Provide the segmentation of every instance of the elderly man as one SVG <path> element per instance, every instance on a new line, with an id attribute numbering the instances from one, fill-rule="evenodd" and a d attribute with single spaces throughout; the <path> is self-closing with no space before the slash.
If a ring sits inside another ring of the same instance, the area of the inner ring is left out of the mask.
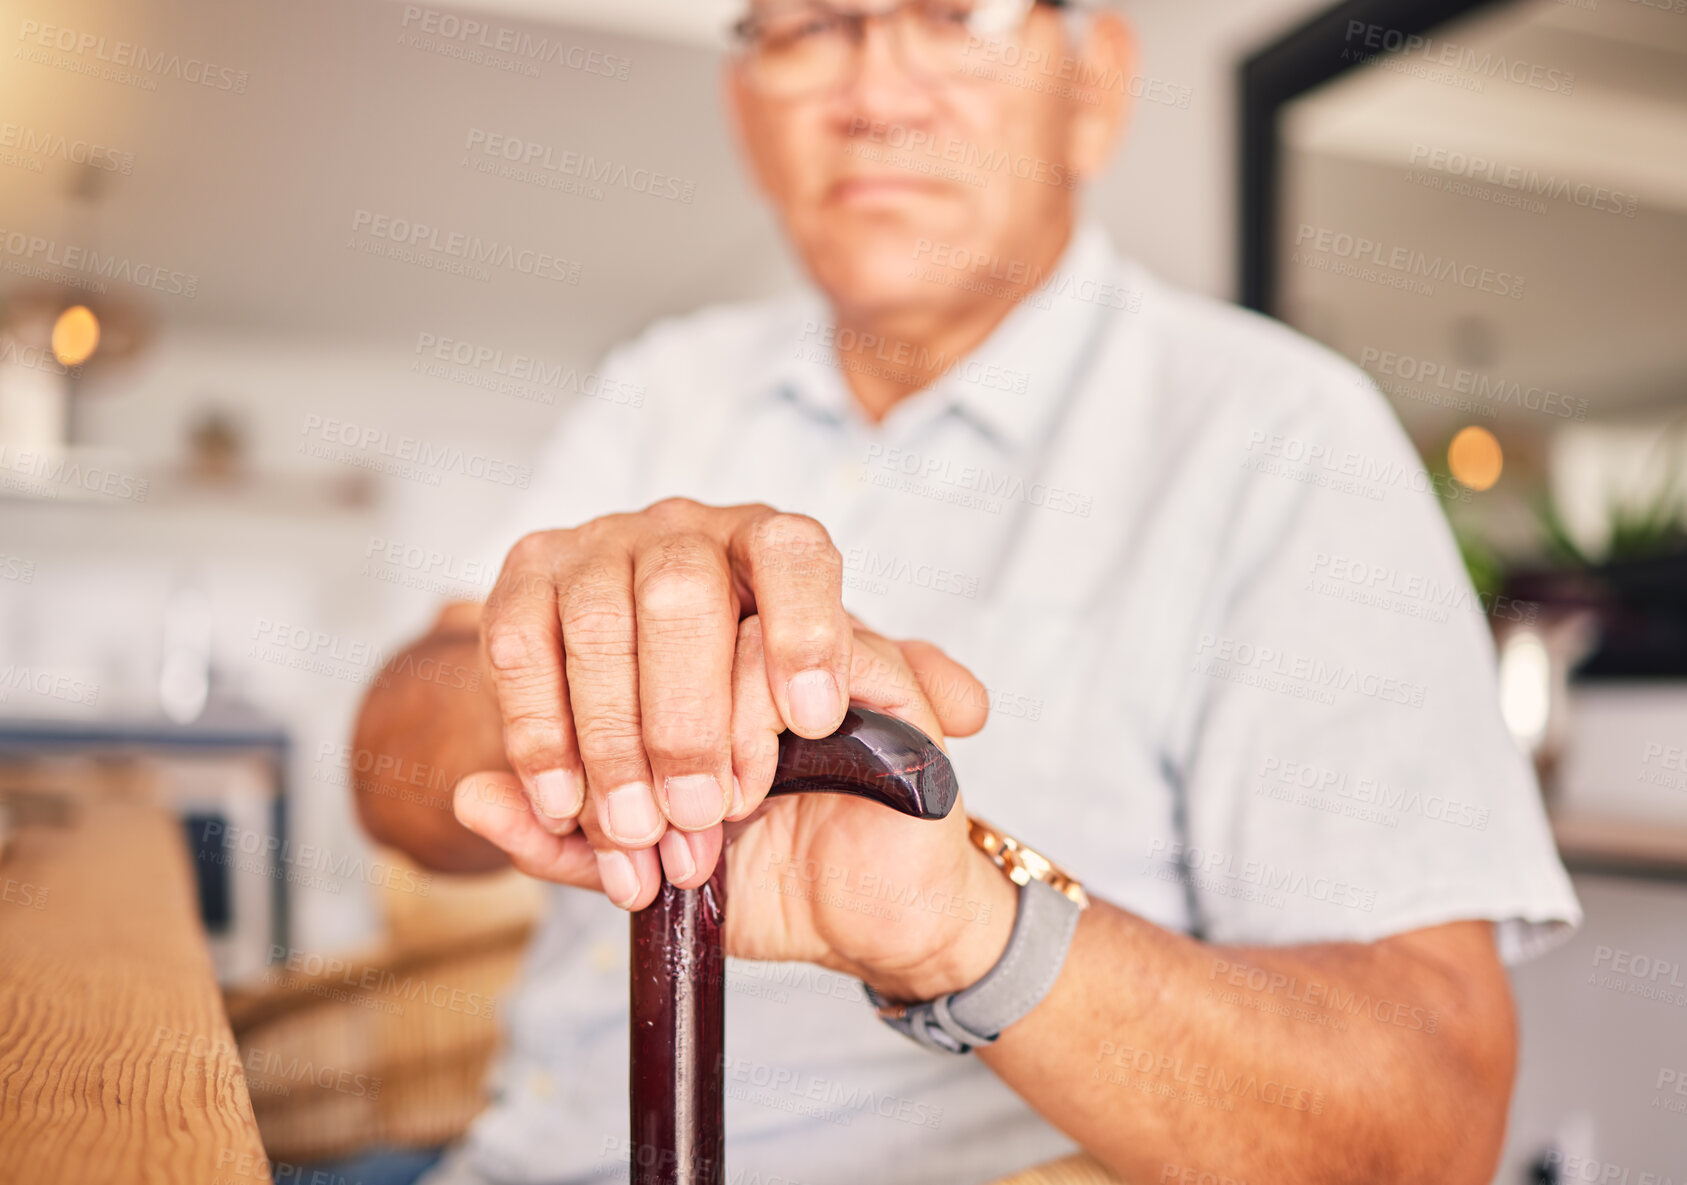
<path id="1" fill-rule="evenodd" d="M 1116 253 L 1076 206 L 1127 117 L 1134 43 L 1116 14 L 1030 0 L 923 0 L 878 4 L 770 0 L 750 8 L 724 82 L 745 157 L 813 283 L 802 296 L 664 321 L 610 357 L 603 374 L 643 406 L 586 398 L 559 424 L 487 605 L 453 605 L 408 655 L 482 666 L 485 698 L 398 673 L 364 705 L 357 746 L 461 774 L 452 803 L 366 781 L 358 805 L 370 834 L 443 871 L 514 867 L 556 885 L 517 996 L 491 1106 L 430 1181 L 572 1183 L 626 1174 L 626 918 L 668 881 L 693 888 L 725 858 L 729 880 L 728 1180 L 752 1182 L 980 1182 L 1082 1148 L 1126 1181 L 1489 1182 L 1502 1142 L 1516 1052 L 1505 963 L 1528 957 L 1580 915 L 1547 833 L 1531 773 L 1498 717 L 1489 636 L 1436 501 L 1460 493 L 1424 472 L 1378 393 L 1340 359 L 1269 321 L 1172 290 Z M 967 810 L 1047 857 L 1088 890 L 1087 909 L 1057 872 L 1020 888 L 972 840 L 961 810 L 934 825 L 826 794 L 764 802 L 780 731 L 826 736 L 854 700 L 896 713 L 949 743 Z M 909 1006 L 899 1024 L 882 1023 L 870 998 Z"/>

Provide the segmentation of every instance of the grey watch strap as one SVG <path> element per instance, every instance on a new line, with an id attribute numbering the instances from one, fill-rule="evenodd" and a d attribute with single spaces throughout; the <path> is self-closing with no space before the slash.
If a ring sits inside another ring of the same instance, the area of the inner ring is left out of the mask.
<path id="1" fill-rule="evenodd" d="M 1035 878 L 1020 888 L 1014 924 L 1004 953 L 985 975 L 970 987 L 933 1000 L 911 1004 L 887 1016 L 884 1002 L 868 987 L 867 994 L 887 1024 L 929 1048 L 957 1054 L 969 1053 L 973 1047 L 993 1043 L 1004 1030 L 1034 1008 L 1048 993 L 1060 973 L 1082 908 L 1060 891 Z"/>

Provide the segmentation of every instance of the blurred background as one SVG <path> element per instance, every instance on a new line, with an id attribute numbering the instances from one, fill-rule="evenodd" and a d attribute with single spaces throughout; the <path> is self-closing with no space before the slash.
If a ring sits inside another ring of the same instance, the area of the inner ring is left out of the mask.
<path id="1" fill-rule="evenodd" d="M 347 1151 L 377 1128 L 395 1143 L 446 1138 L 465 1121 L 493 1027 L 486 1015 L 431 1009 L 426 1035 L 343 984 L 345 964 L 431 973 L 490 998 L 512 969 L 534 901 L 522 884 L 449 886 L 365 845 L 351 812 L 350 721 L 385 660 L 448 600 L 483 598 L 501 563 L 486 530 L 512 506 L 558 409 L 574 398 L 618 398 L 593 371 L 605 349 L 663 315 L 788 288 L 796 272 L 740 172 L 717 99 L 730 0 L 480 0 L 439 8 L 380 0 L 0 2 L 0 752 L 10 830 L 55 826 L 61 788 L 94 784 L 161 802 L 183 823 L 196 899 L 240 1040 L 306 1046 L 330 1031 L 342 1058 L 441 1081 L 371 1099 L 248 1075 L 270 1155 L 301 1159 Z M 1577 1163 L 1682 1177 L 1687 1161 L 1687 912 L 1687 6 L 1676 0 L 1548 0 L 1403 6 L 1299 0 L 1127 0 L 1143 46 L 1130 138 L 1087 202 L 1121 247 L 1176 284 L 1261 307 L 1343 353 L 1381 385 L 1435 475 L 1501 652 L 1502 708 L 1519 744 L 1533 755 L 1589 920 L 1573 942 L 1516 973 L 1526 1042 L 1503 1182 L 1573 1179 Z M 482 150 L 492 136 L 581 156 L 582 170 L 511 175 Z M 443 246 L 457 236 L 514 247 L 512 263 L 466 264 Z M 1355 574 L 1372 593 L 1389 595 L 1387 574 Z"/>

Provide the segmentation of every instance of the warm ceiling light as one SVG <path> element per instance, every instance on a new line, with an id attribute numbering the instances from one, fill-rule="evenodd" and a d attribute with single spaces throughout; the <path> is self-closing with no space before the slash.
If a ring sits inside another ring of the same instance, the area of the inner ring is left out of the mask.
<path id="1" fill-rule="evenodd" d="M 51 340 L 54 355 L 61 364 L 68 367 L 80 365 L 93 354 L 100 340 L 100 324 L 94 313 L 87 306 L 77 305 L 63 310 L 54 324 Z"/>
<path id="2" fill-rule="evenodd" d="M 1447 460 L 1452 476 L 1462 484 L 1476 491 L 1484 491 L 1491 488 L 1498 480 L 1503 468 L 1503 451 L 1498 441 L 1489 430 L 1473 425 L 1464 428 L 1455 435 L 1448 448 Z"/>

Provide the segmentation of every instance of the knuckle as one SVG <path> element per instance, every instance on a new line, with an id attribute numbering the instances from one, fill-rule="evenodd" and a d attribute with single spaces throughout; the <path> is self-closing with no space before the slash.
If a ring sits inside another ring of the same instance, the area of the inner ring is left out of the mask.
<path id="1" fill-rule="evenodd" d="M 560 722 L 555 718 L 535 712 L 525 712 L 506 718 L 503 727 L 505 750 L 512 762 L 521 765 L 559 756 L 562 748 Z"/>
<path id="2" fill-rule="evenodd" d="M 485 642 L 487 657 L 496 675 L 502 678 L 515 677 L 541 666 L 552 654 L 550 643 L 541 631 L 518 620 L 502 617 L 490 621 L 485 628 Z"/>
<path id="3" fill-rule="evenodd" d="M 683 521 L 691 517 L 694 513 L 702 508 L 701 504 L 692 499 L 681 496 L 670 496 L 651 503 L 643 513 L 660 522 L 670 522 Z"/>
<path id="4" fill-rule="evenodd" d="M 602 545 L 606 536 L 613 535 L 621 525 L 625 515 L 612 514 L 580 523 L 569 531 L 577 550 L 588 552 Z"/>
<path id="5" fill-rule="evenodd" d="M 799 513 L 774 511 L 758 518 L 750 528 L 750 541 L 759 550 L 786 550 L 807 548 L 820 549 L 830 547 L 830 537 L 824 526 L 811 516 Z"/>
<path id="6" fill-rule="evenodd" d="M 811 516 L 787 512 L 773 512 L 757 520 L 750 529 L 749 536 L 753 557 L 764 571 L 779 571 L 828 577 L 842 570 L 842 556 L 824 526 Z"/>
<path id="7" fill-rule="evenodd" d="M 548 596 L 549 580 L 530 569 L 510 567 L 507 563 L 487 598 L 482 622 L 508 615 L 541 600 L 541 589 Z"/>
<path id="8" fill-rule="evenodd" d="M 568 532 L 559 530 L 542 530 L 528 533 L 517 540 L 507 555 L 504 570 L 507 575 L 513 570 L 548 567 L 551 559 L 560 548 Z"/>
<path id="9" fill-rule="evenodd" d="M 588 716 L 575 718 L 575 731 L 582 757 L 587 764 L 602 764 L 634 759 L 639 755 L 641 746 L 640 723 L 635 713 L 611 709 L 599 709 Z"/>
<path id="10" fill-rule="evenodd" d="M 561 610 L 560 619 L 566 647 L 571 653 L 580 650 L 630 652 L 633 635 L 633 623 L 624 603 L 604 590 L 587 587 L 569 596 Z"/>
<path id="11" fill-rule="evenodd" d="M 703 692 L 668 692 L 646 715 L 644 723 L 644 748 L 653 759 L 677 761 L 712 754 L 724 747 L 724 728 L 712 706 L 718 699 Z"/>
<path id="12" fill-rule="evenodd" d="M 722 617 L 730 607 L 730 589 L 721 566 L 681 544 L 672 549 L 647 573 L 641 574 L 635 594 L 640 611 L 665 620 L 702 622 Z"/>
<path id="13" fill-rule="evenodd" d="M 766 645 L 778 650 L 788 657 L 798 657 L 829 665 L 840 644 L 845 642 L 848 635 L 838 621 L 816 616 L 805 615 L 795 620 L 780 623 L 772 636 L 766 638 Z"/>
<path id="14" fill-rule="evenodd" d="M 566 531 L 539 531 L 523 536 L 507 553 L 498 578 L 487 599 L 486 609 L 495 615 L 523 605 L 555 597 L 551 574 L 570 534 Z"/>

